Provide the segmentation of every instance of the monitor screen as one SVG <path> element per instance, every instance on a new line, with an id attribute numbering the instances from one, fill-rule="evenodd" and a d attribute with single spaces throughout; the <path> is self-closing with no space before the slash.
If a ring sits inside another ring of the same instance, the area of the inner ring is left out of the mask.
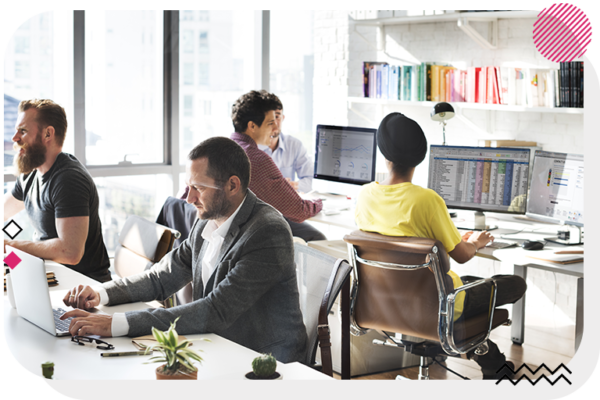
<path id="1" fill-rule="evenodd" d="M 525 214 L 526 210 L 529 169 L 530 150 L 519 148 L 504 148 L 448 146 L 431 145 L 430 150 L 428 187 L 438 193 L 444 200 L 448 208 L 507 213 Z"/>
<path id="2" fill-rule="evenodd" d="M 376 149 L 376 129 L 352 127 L 345 127 L 326 125 L 317 125 L 315 156 L 314 178 L 358 185 L 369 183 L 375 180 Z"/>
<path id="3" fill-rule="evenodd" d="M 582 155 L 542 151 L 537 150 L 534 156 L 533 171 L 527 211 L 528 216 L 551 222 L 561 222 L 579 226 L 583 226 L 584 220 L 583 214 L 584 194 L 584 156 Z"/>

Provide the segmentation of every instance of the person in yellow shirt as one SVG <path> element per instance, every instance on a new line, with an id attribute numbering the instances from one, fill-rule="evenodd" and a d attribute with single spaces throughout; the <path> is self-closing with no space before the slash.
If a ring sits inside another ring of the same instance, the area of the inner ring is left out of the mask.
<path id="1" fill-rule="evenodd" d="M 444 201 L 436 192 L 413 184 L 412 180 L 416 166 L 422 162 L 427 152 L 427 141 L 421 127 L 413 120 L 400 113 L 391 113 L 382 120 L 377 132 L 377 144 L 386 161 L 389 174 L 387 178 L 381 182 L 373 182 L 362 187 L 357 200 L 355 215 L 356 224 L 362 230 L 390 236 L 405 236 L 429 238 L 439 240 L 450 257 L 459 263 L 465 263 L 475 256 L 476 252 L 495 238 L 488 232 L 467 232 L 461 236 L 451 219 Z M 488 311 L 490 286 L 480 285 L 458 295 L 455 302 L 455 321 Z M 496 306 L 513 303 L 520 299 L 525 292 L 527 285 L 522 277 L 511 275 L 496 275 L 497 289 Z M 498 379 L 497 372 L 506 362 L 505 356 L 499 350 L 496 344 L 488 340 L 489 350 L 486 355 L 478 356 L 472 352 L 467 355 L 479 364 L 482 370 L 484 379 Z M 459 277 L 456 273 L 450 270 L 448 274 L 452 279 L 455 288 L 482 278 L 471 276 Z"/>

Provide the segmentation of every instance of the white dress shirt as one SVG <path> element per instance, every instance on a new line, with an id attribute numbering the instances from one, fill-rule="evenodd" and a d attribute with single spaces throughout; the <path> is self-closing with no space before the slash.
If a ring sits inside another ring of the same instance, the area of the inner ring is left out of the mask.
<path id="1" fill-rule="evenodd" d="M 246 199 L 246 196 L 234 213 L 219 227 L 214 220 L 209 220 L 202 231 L 201 235 L 206 242 L 207 240 L 209 244 L 204 254 L 202 262 L 202 280 L 205 288 L 207 283 L 215 269 L 217 260 L 221 247 L 233 221 Z M 111 325 L 111 337 L 126 336 L 129 331 L 129 325 L 126 318 L 125 313 L 114 313 Z M 92 288 L 100 295 L 100 305 L 105 305 L 109 303 L 108 295 L 103 286 L 97 286 Z"/>
<path id="2" fill-rule="evenodd" d="M 314 164 L 311 158 L 307 157 L 307 151 L 298 138 L 281 133 L 279 137 L 278 146 L 273 152 L 267 145 L 258 145 L 259 148 L 272 157 L 274 162 L 281 172 L 284 177 L 294 181 L 297 175 L 299 183 L 298 192 L 309 193 L 312 189 L 312 183 L 314 172 Z"/>

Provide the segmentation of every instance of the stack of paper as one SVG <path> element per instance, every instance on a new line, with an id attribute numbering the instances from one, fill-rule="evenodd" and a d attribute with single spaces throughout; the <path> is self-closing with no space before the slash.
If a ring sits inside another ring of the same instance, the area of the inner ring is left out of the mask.
<path id="1" fill-rule="evenodd" d="M 53 271 L 47 271 L 46 273 L 48 284 L 48 286 L 57 286 L 59 282 L 58 282 Z M 6 291 L 6 276 L 8 268 L 5 264 L 5 268 L 4 275 L 5 275 L 4 282 L 4 291 Z"/>
<path id="2" fill-rule="evenodd" d="M 567 248 L 559 250 L 548 250 L 534 251 L 528 252 L 527 257 L 535 259 L 563 264 L 568 264 L 583 261 L 584 257 L 583 250 L 582 248 Z"/>

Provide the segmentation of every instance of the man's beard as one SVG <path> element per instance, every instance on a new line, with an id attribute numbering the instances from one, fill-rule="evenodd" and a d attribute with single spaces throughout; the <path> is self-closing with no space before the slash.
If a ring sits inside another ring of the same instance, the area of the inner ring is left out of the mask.
<path id="1" fill-rule="evenodd" d="M 223 190 L 217 190 L 212 199 L 211 200 L 211 208 L 209 209 L 206 208 L 206 203 L 203 213 L 198 212 L 200 219 L 205 220 L 211 220 L 220 219 L 226 216 L 227 213 L 230 208 L 231 204 L 227 199 Z"/>
<path id="2" fill-rule="evenodd" d="M 13 159 L 14 175 L 18 176 L 21 174 L 28 174 L 38 167 L 45 163 L 46 159 L 46 148 L 39 137 L 32 145 L 25 144 L 21 147 L 16 142 L 13 146 L 17 151 L 23 148 L 24 152 L 21 156 L 18 152 Z"/>

